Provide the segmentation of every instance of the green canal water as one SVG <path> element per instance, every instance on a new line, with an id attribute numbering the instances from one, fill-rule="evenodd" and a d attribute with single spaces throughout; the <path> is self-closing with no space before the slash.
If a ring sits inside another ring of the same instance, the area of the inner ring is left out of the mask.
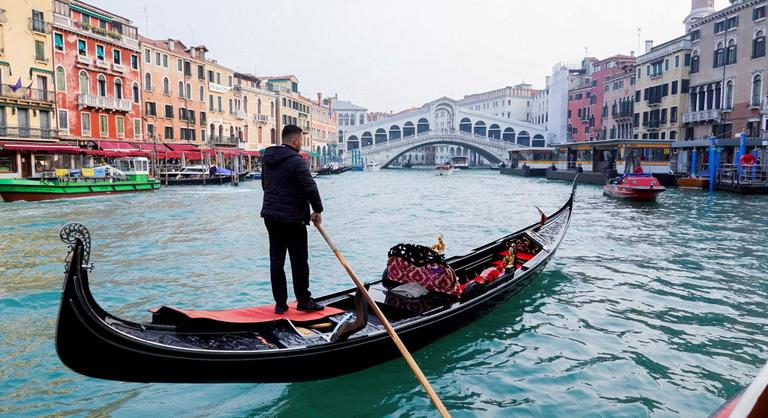
<path id="1" fill-rule="evenodd" d="M 453 416 L 527 416 L 704 417 L 741 389 L 768 359 L 768 243 L 767 198 L 670 190 L 655 204 L 633 204 L 604 197 L 599 186 L 580 186 L 571 227 L 560 249 L 545 271 L 529 286 L 486 317 L 414 354 Z M 351 375 L 311 383 L 198 385 L 122 383 L 85 378 L 66 369 L 55 355 L 54 334 L 66 248 L 57 238 L 58 227 L 71 220 L 87 224 L 93 236 L 92 285 L 96 299 L 109 311 L 130 319 L 149 320 L 147 309 L 161 305 L 211 309 L 271 304 L 266 232 L 259 215 L 262 195 L 258 182 L 235 187 L 170 188 L 151 193 L 53 202 L 0 204 L 0 416 L 201 416 L 407 416 L 437 416 L 404 362 L 397 360 Z M 387 248 L 401 242 L 432 244 L 438 234 L 444 234 L 449 255 L 466 251 L 538 219 L 535 205 L 549 212 L 558 208 L 568 195 L 569 184 L 503 176 L 491 171 L 464 171 L 440 178 L 427 171 L 384 170 L 373 173 L 349 173 L 317 180 L 326 204 L 325 227 L 361 277 L 374 280 L 385 267 Z M 312 289 L 316 295 L 351 286 L 349 280 L 316 231 L 310 233 Z"/>

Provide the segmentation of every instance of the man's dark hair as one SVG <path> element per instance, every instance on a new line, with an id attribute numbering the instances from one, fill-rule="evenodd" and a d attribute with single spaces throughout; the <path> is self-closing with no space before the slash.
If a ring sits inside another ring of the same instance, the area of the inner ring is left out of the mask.
<path id="1" fill-rule="evenodd" d="M 283 140 L 285 140 L 297 134 L 300 135 L 302 134 L 302 130 L 299 126 L 288 124 L 290 125 L 285 125 L 282 130 L 281 136 Z"/>

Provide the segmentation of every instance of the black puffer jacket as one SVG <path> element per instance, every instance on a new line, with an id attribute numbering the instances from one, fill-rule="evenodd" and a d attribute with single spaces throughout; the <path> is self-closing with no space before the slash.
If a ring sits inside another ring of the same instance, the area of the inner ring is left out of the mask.
<path id="1" fill-rule="evenodd" d="M 261 215 L 265 219 L 308 224 L 310 219 L 310 204 L 313 211 L 321 213 L 323 208 L 319 192 L 315 182 L 312 178 L 306 161 L 300 156 L 296 150 L 286 145 L 269 147 L 265 150 L 263 158 L 262 181 L 264 196 Z"/>

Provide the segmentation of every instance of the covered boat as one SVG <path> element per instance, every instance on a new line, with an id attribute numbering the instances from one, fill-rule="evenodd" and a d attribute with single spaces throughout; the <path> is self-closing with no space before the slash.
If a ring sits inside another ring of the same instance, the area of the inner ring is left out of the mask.
<path id="1" fill-rule="evenodd" d="M 62 240 L 71 244 L 56 331 L 56 348 L 61 361 L 73 371 L 96 378 L 137 382 L 291 382 L 328 378 L 358 371 L 398 357 L 399 353 L 385 329 L 353 287 L 315 299 L 326 309 L 320 313 L 306 314 L 290 308 L 286 315 L 274 314 L 273 306 L 219 311 L 187 311 L 166 307 L 154 310 L 152 323 L 139 323 L 119 318 L 103 310 L 94 299 L 89 287 L 90 236 L 86 228 L 78 224 L 67 224 L 60 232 Z M 418 247 L 403 244 L 393 247 L 382 279 L 368 284 L 368 291 L 408 348 L 416 350 L 474 321 L 529 283 L 550 261 L 563 238 L 570 222 L 576 187 L 574 183 L 570 198 L 557 212 L 521 230 L 495 240 L 464 255 L 447 258 L 428 252 L 426 259 L 406 254 Z M 408 283 L 407 269 L 426 267 L 432 272 L 443 271 L 442 279 L 431 283 Z M 400 291 L 402 286 L 423 291 L 408 295 Z"/>
<path id="2" fill-rule="evenodd" d="M 612 179 L 604 187 L 604 193 L 609 196 L 638 201 L 655 201 L 658 195 L 666 190 L 664 186 L 654 177 L 649 173 L 635 173 L 633 174 L 625 174 Z"/>

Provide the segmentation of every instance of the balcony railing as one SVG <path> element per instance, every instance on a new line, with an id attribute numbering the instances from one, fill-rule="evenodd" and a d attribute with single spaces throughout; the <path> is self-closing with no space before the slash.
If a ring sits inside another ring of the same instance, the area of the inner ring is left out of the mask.
<path id="1" fill-rule="evenodd" d="M 99 96 L 88 94 L 78 94 L 78 105 L 81 107 L 88 107 L 119 111 L 127 112 L 131 110 L 132 104 L 130 100 L 113 98 L 114 97 Z"/>
<path id="2" fill-rule="evenodd" d="M 114 64 L 113 62 L 112 66 L 112 70 L 116 72 L 123 73 L 125 72 L 125 68 L 123 65 L 119 64 Z"/>
<path id="3" fill-rule="evenodd" d="M 55 95 L 53 91 L 42 90 L 24 87 L 20 87 L 14 90 L 11 85 L 3 84 L 0 87 L 0 97 L 8 98 L 52 104 L 55 102 Z"/>
<path id="4" fill-rule="evenodd" d="M 111 42 L 122 43 L 131 48 L 136 49 L 140 48 L 138 39 L 134 39 L 116 32 L 108 31 L 97 26 L 85 25 L 81 22 L 72 20 L 65 16 L 55 13 L 53 21 L 55 25 L 61 26 L 69 29 L 86 33 L 90 36 L 104 39 Z"/>
<path id="5" fill-rule="evenodd" d="M 722 119 L 722 110 L 712 109 L 710 110 L 706 110 L 690 112 L 683 114 L 683 123 L 692 123 L 712 121 L 716 122 L 720 122 Z"/>
<path id="6" fill-rule="evenodd" d="M 237 145 L 239 142 L 238 138 L 233 136 L 219 136 L 213 135 L 211 136 L 210 137 L 210 142 L 214 144 L 216 144 Z"/>
<path id="7" fill-rule="evenodd" d="M 261 123 L 269 123 L 270 117 L 269 115 L 257 114 L 255 114 L 253 120 L 254 118 L 254 122 Z"/>
<path id="8" fill-rule="evenodd" d="M 51 33 L 51 24 L 48 22 L 46 22 L 42 19 L 38 19 L 30 17 L 29 19 L 28 28 L 29 30 L 40 33 L 49 34 Z"/>
<path id="9" fill-rule="evenodd" d="M 659 120 L 649 120 L 643 125 L 649 130 L 657 130 L 660 128 L 661 124 Z"/>
<path id="10" fill-rule="evenodd" d="M 631 118 L 634 116 L 633 112 L 627 111 L 623 111 L 619 112 L 612 112 L 612 117 L 615 119 Z"/>
<path id="11" fill-rule="evenodd" d="M 235 110 L 229 113 L 237 119 L 241 119 L 242 120 L 246 119 L 246 113 L 242 110 Z"/>
<path id="12" fill-rule="evenodd" d="M 88 65 L 90 65 L 92 61 L 90 57 L 82 55 L 78 55 L 76 59 L 77 63 Z"/>
<path id="13" fill-rule="evenodd" d="M 651 96 L 653 97 L 649 97 L 647 100 L 648 105 L 651 106 L 659 105 L 661 104 L 662 98 L 661 96 Z"/>
<path id="14" fill-rule="evenodd" d="M 52 139 L 58 137 L 58 132 L 53 129 L 44 129 L 24 127 L 8 126 L 0 126 L 0 137 L 23 138 L 33 138 Z"/>

